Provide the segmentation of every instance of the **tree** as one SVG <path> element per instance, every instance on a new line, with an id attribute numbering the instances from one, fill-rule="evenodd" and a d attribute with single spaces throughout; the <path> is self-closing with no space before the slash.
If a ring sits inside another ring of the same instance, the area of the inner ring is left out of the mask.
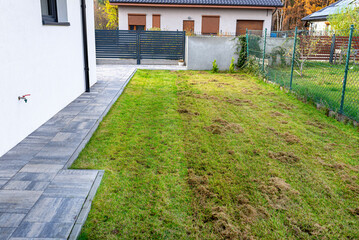
<path id="1" fill-rule="evenodd" d="M 303 76 L 303 70 L 305 63 L 309 58 L 318 54 L 323 47 L 324 46 L 328 44 L 328 40 L 330 43 L 330 39 L 326 38 L 322 38 L 321 36 L 308 36 L 302 35 L 304 36 L 299 36 L 297 39 L 298 43 L 296 48 L 294 61 L 297 65 L 299 69 L 299 72 L 295 70 L 295 72 L 299 74 L 302 78 Z"/>
<path id="2" fill-rule="evenodd" d="M 302 18 L 319 10 L 335 2 L 335 0 L 282 0 L 283 5 L 283 9 L 277 10 L 273 17 L 274 28 L 278 31 L 289 30 L 293 30 L 296 26 L 303 27 L 304 22 L 301 21 Z"/>
<path id="3" fill-rule="evenodd" d="M 97 29 L 117 29 L 118 27 L 118 12 L 117 7 L 110 4 L 108 0 L 94 0 L 95 23 L 96 30 Z"/>
<path id="4" fill-rule="evenodd" d="M 328 16 L 328 20 L 332 29 L 332 30 L 339 31 L 341 35 L 345 35 L 348 36 L 349 34 L 350 28 L 352 24 L 353 24 L 355 28 L 359 28 L 359 7 L 348 6 L 348 7 L 341 9 L 340 9 L 335 13 L 331 15 Z"/>
<path id="5" fill-rule="evenodd" d="M 109 3 L 109 0 L 106 0 L 105 3 L 105 10 L 107 17 L 108 21 L 106 27 L 109 29 L 117 29 L 118 27 L 118 10 L 117 6 L 114 6 Z"/>

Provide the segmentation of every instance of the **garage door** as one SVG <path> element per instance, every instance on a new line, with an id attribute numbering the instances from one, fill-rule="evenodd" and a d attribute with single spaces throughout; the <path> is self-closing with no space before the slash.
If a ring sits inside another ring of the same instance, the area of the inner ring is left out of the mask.
<path id="1" fill-rule="evenodd" d="M 237 20 L 236 33 L 236 35 L 245 35 L 246 33 L 246 29 L 251 30 L 263 30 L 263 20 Z"/>

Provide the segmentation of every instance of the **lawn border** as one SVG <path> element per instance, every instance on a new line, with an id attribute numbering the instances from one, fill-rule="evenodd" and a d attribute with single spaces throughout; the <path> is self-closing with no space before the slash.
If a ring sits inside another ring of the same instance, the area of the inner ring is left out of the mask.
<path id="1" fill-rule="evenodd" d="M 103 118 L 105 117 L 111 108 L 114 103 L 115 103 L 122 93 L 129 82 L 137 71 L 137 67 L 131 75 L 130 75 L 121 88 L 108 105 L 107 107 L 90 130 L 76 149 L 65 165 L 64 164 L 63 170 L 65 170 L 69 169 L 74 162 L 78 157 L 80 153 L 84 148 L 87 144 L 98 127 Z"/>
<path id="2" fill-rule="evenodd" d="M 68 240 L 77 240 L 81 232 L 82 228 L 86 221 L 89 213 L 91 209 L 92 202 L 99 187 L 105 172 L 104 170 L 98 170 L 98 173 L 87 197 L 74 224 L 70 234 L 68 238 Z"/>

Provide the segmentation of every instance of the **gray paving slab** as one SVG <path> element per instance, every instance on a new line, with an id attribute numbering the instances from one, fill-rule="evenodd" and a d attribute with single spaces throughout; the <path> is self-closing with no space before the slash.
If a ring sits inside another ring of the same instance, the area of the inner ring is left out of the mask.
<path id="1" fill-rule="evenodd" d="M 31 209 L 42 194 L 44 192 L 38 191 L 30 191 L 8 190 L 0 190 L 0 213 L 13 213 L 11 212 L 18 213 L 26 213 Z"/>
<path id="2" fill-rule="evenodd" d="M 5 240 L 9 238 L 15 230 L 17 228 L 4 228 L 0 227 L 0 238 L 1 240 L 5 239 Z"/>
<path id="3" fill-rule="evenodd" d="M 93 170 L 71 170 L 67 169 L 77 157 L 90 138 L 102 119 L 107 113 L 112 105 L 122 93 L 126 85 L 139 66 L 128 66 L 100 65 L 97 70 L 98 80 L 89 93 L 84 93 L 55 115 L 7 153 L 0 158 L 0 239 L 24 240 L 35 239 L 39 240 L 70 239 L 76 239 L 86 219 L 91 207 L 91 203 L 103 176 L 103 171 Z M 156 66 L 155 69 L 180 70 L 175 66 Z M 151 66 L 141 66 L 141 68 L 151 69 Z"/>
<path id="4" fill-rule="evenodd" d="M 11 228 L 18 227 L 19 225 L 26 215 L 25 214 L 11 213 L 0 213 L 0 228 Z"/>

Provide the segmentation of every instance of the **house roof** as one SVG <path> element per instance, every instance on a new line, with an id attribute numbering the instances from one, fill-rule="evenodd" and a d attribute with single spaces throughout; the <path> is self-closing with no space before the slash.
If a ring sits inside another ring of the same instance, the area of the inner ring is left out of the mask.
<path id="1" fill-rule="evenodd" d="M 281 0 L 110 0 L 110 3 L 117 4 L 148 4 L 171 5 L 200 5 L 225 6 L 239 6 L 262 7 L 283 7 Z"/>
<path id="2" fill-rule="evenodd" d="M 359 6 L 359 0 L 340 0 L 324 8 L 305 17 L 300 20 L 305 21 L 319 21 L 323 20 L 323 21 L 327 20 L 328 15 L 334 14 L 343 9 L 347 7 L 352 7 Z"/>

